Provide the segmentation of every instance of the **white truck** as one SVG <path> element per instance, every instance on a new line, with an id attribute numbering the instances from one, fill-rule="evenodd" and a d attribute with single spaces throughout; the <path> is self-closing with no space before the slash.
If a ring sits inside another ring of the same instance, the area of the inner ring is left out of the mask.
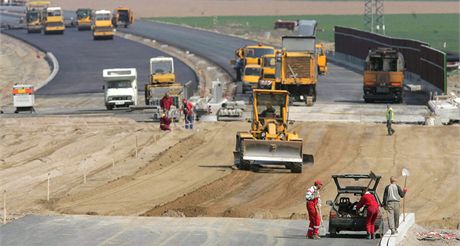
<path id="1" fill-rule="evenodd" d="M 35 112 L 34 107 L 35 99 L 34 92 L 35 94 L 34 88 L 32 85 L 22 84 L 18 84 L 20 85 L 15 85 L 14 84 L 12 93 L 13 95 L 13 105 L 16 109 L 13 113 L 17 113 L 21 111 L 26 111 Z"/>
<path id="2" fill-rule="evenodd" d="M 134 68 L 117 68 L 113 69 L 103 69 L 103 77 L 105 84 L 103 87 L 104 91 L 105 105 L 108 110 L 111 110 L 116 107 L 128 107 L 132 105 L 136 106 L 138 101 L 137 74 L 137 70 Z"/>

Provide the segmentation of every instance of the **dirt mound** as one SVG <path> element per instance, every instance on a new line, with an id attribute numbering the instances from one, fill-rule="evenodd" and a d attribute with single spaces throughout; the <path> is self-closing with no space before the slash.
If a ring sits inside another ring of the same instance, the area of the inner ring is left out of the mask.
<path id="1" fill-rule="evenodd" d="M 174 210 L 169 210 L 165 212 L 160 216 L 165 217 L 186 217 L 184 213 L 180 211 Z"/>

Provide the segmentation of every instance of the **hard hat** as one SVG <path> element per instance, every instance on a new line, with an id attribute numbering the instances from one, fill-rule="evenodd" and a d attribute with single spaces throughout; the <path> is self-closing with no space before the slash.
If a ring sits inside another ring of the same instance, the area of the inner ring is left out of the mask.
<path id="1" fill-rule="evenodd" d="M 321 181 L 320 180 L 316 180 L 314 183 L 314 185 L 323 185 Z"/>

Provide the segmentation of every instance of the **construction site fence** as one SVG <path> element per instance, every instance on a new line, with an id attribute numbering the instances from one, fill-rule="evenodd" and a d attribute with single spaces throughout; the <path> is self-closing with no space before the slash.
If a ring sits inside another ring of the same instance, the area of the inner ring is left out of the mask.
<path id="1" fill-rule="evenodd" d="M 426 43 L 420 41 L 408 39 L 394 38 L 378 34 L 347 27 L 334 26 L 335 50 L 336 54 L 348 57 L 346 59 L 351 60 L 355 63 L 360 63 L 364 65 L 364 61 L 370 51 L 380 47 L 390 47 L 396 49 L 403 54 L 406 66 L 406 75 L 412 82 L 427 83 L 428 91 L 438 90 L 444 94 L 447 90 L 447 70 L 446 53 L 431 47 Z"/>

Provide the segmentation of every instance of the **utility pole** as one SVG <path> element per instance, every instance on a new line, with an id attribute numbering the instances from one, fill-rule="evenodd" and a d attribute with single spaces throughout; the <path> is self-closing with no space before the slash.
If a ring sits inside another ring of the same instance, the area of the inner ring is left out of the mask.
<path id="1" fill-rule="evenodd" d="M 364 0 L 364 25 L 366 29 L 367 30 L 373 33 L 376 32 L 376 33 L 380 33 L 385 35 L 384 14 L 384 0 Z"/>

